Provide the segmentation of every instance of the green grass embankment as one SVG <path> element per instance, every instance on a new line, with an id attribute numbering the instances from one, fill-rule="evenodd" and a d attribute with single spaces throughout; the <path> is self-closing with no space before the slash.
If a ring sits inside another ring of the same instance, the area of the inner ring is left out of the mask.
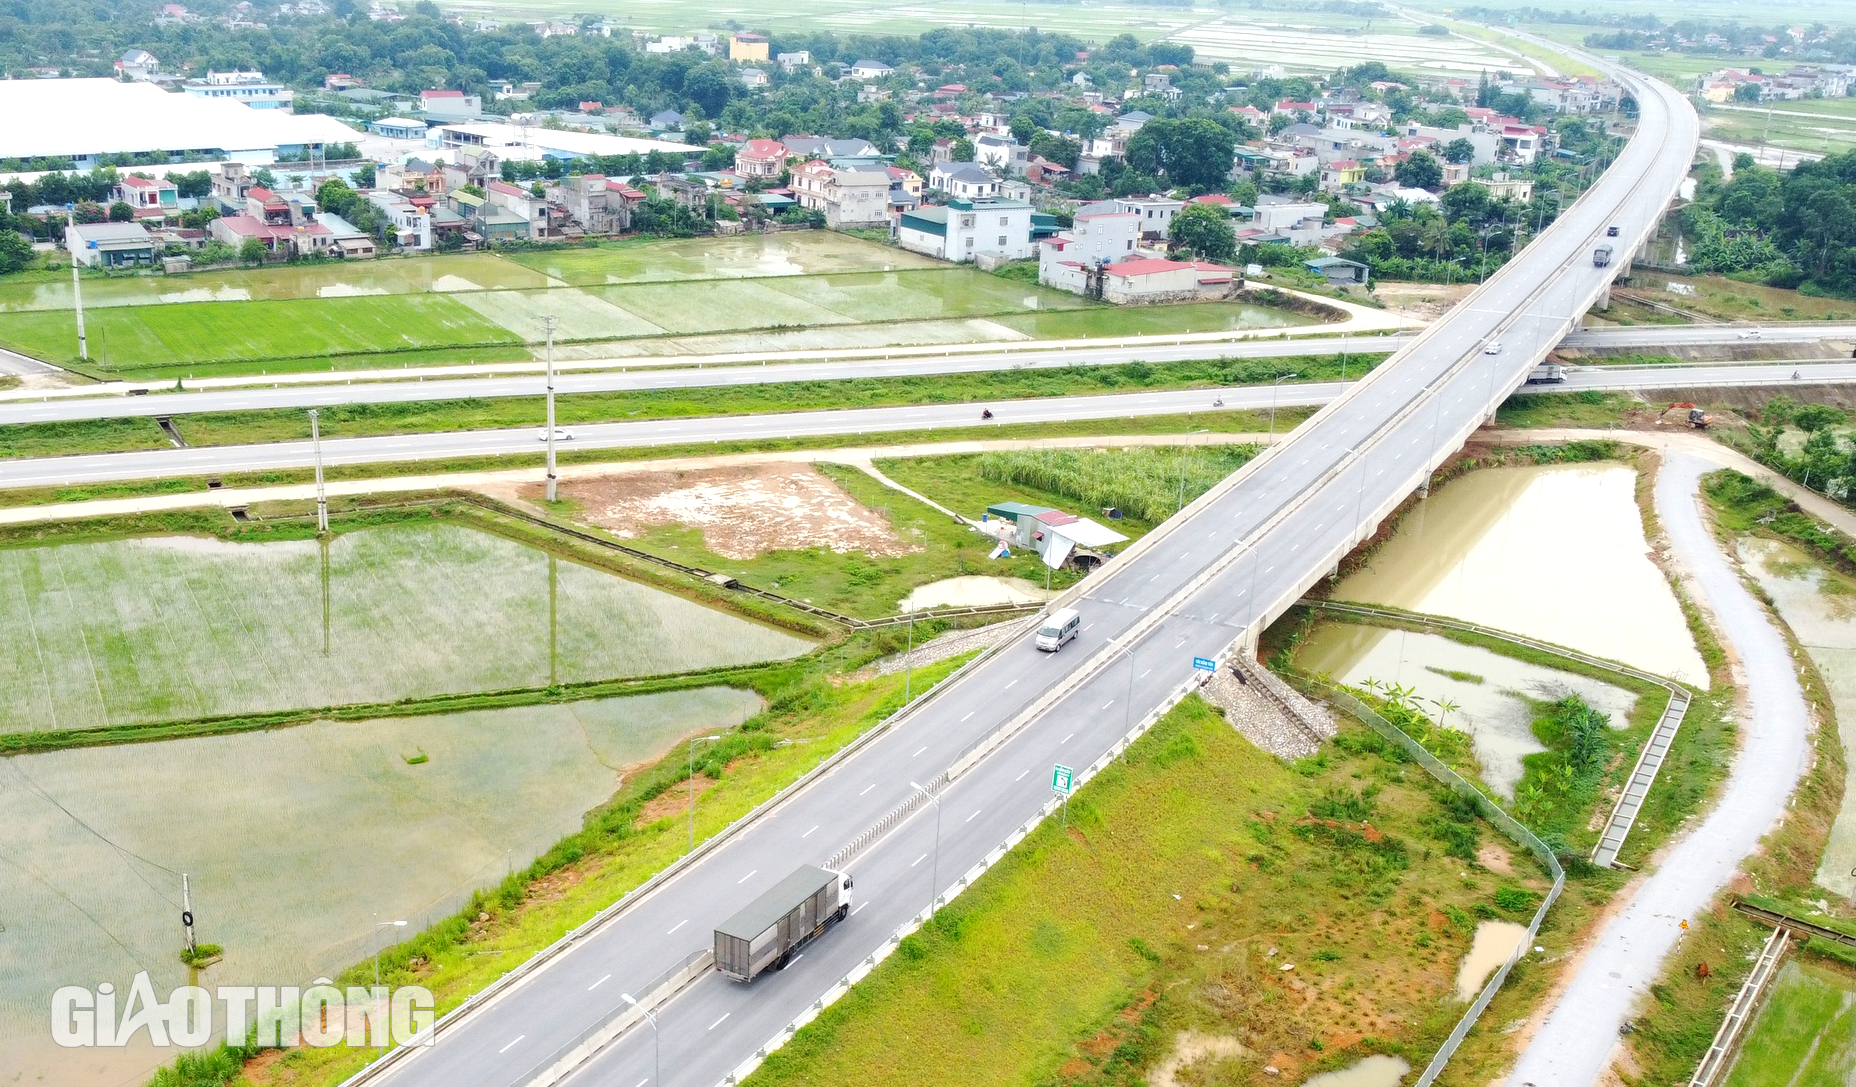
<path id="1" fill-rule="evenodd" d="M 1231 1037 L 1249 1052 L 1194 1066 L 1189 1083 L 1266 1083 L 1268 1064 L 1288 1078 L 1346 1065 L 1369 1053 L 1394 1053 L 1421 1065 L 1462 1012 L 1449 992 L 1478 917 L 1525 918 L 1494 903 L 1526 903 L 1547 881 L 1521 856 L 1514 876 L 1497 876 L 1449 852 L 1437 828 L 1457 822 L 1426 775 L 1396 757 L 1378 736 L 1353 727 L 1318 757 L 1291 766 L 1260 752 L 1197 698 L 1187 700 L 1071 800 L 1067 828 L 1048 820 L 753 1075 L 753 1087 L 904 1082 L 921 1087 L 981 1083 L 1127 1084 L 1149 1081 L 1182 1030 Z M 1474 822 L 1449 835 L 1458 842 L 1494 837 Z"/>
<path id="2" fill-rule="evenodd" d="M 628 779 L 610 801 L 589 813 L 583 827 L 495 886 L 478 891 L 455 915 L 380 953 L 381 983 L 391 986 L 419 984 L 432 989 L 441 1016 L 671 864 L 686 851 L 688 803 L 680 787 L 690 780 L 686 753 L 680 749 Z M 901 708 L 904 676 L 838 684 L 815 672 L 772 693 L 769 709 L 696 752 L 697 842 L 705 841 Z M 304 1047 L 259 1057 L 263 1071 L 253 1081 L 293 1087 L 334 1087 L 360 1069 L 374 1053 L 366 1049 Z M 220 1087 L 224 1082 L 211 1067 L 240 1068 L 240 1054 L 224 1054 L 187 1064 L 203 1067 L 200 1074 L 166 1079 L 164 1087 Z M 962 661 L 953 659 L 914 670 L 916 696 L 950 674 Z M 336 974 L 337 985 L 373 983 L 373 958 Z"/>
<path id="3" fill-rule="evenodd" d="M 1843 801 L 1846 757 L 1837 728 L 1821 724 L 1811 733 L 1812 754 L 1785 819 L 1762 841 L 1762 849 L 1742 863 L 1742 876 L 1696 917 L 1689 918 L 1690 928 L 1666 962 L 1636 1020 L 1628 1042 L 1645 1083 L 1687 1079 L 1703 1056 L 1769 931 L 1729 909 L 1734 894 L 1759 897 L 1772 907 L 1808 917 L 1824 893 L 1813 883 L 1831 828 Z M 1790 509 L 1789 502 L 1760 483 L 1728 469 L 1703 477 L 1702 495 L 1714 515 L 1714 527 L 1723 547 L 1731 549 L 1737 534 L 1770 532 L 1835 565 L 1847 560 L 1852 542 Z M 1804 694 L 1820 723 L 1835 721 L 1834 706 L 1821 676 L 1782 622 L 1778 627 L 1793 644 Z M 1717 694 L 1726 696 L 1725 668 L 1710 661 L 1717 673 Z M 1770 513 L 1778 515 L 1766 524 L 1759 523 Z"/>
<path id="4" fill-rule="evenodd" d="M 954 428 L 811 436 L 801 438 L 695 443 L 603 449 L 557 447 L 557 461 L 562 464 L 618 463 L 720 455 L 908 445 L 938 442 L 1024 440 L 1047 437 L 1179 435 L 1206 430 L 1223 435 L 1260 433 L 1267 425 L 1267 412 L 1210 410 L 1205 413 L 1027 424 L 996 423 Z M 251 488 L 308 484 L 313 481 L 313 470 L 302 468 L 154 479 L 111 481 L 63 486 L 0 488 L 0 508 L 196 493 L 208 491 L 215 482 L 227 488 Z M 330 466 L 324 474 L 330 481 L 380 479 L 540 467 L 545 457 L 539 450 L 534 453 Z M 1313 414 L 1313 408 L 1282 408 L 1276 412 L 1278 432 L 1285 432 Z"/>
<path id="5" fill-rule="evenodd" d="M 1341 356 L 1296 356 L 1255 360 L 1210 360 L 1160 364 L 1132 363 L 1110 366 L 797 382 L 563 395 L 555 399 L 558 425 L 930 404 L 999 402 L 1004 400 L 1261 384 L 1290 373 L 1307 382 L 1339 378 Z M 542 403 L 538 396 L 426 402 L 336 405 L 319 409 L 320 432 L 324 439 L 540 426 Z M 152 418 L 14 424 L 0 429 L 0 457 L 30 457 L 168 447 L 168 440 Z M 305 411 L 272 409 L 256 411 L 185 414 L 174 417 L 174 425 L 191 446 L 215 446 L 306 440 L 311 436 Z M 1358 377 L 1386 356 L 1348 356 L 1347 376 Z"/>

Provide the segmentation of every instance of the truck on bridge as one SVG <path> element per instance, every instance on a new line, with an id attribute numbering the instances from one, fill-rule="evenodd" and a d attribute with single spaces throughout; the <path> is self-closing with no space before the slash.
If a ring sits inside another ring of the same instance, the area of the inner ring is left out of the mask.
<path id="1" fill-rule="evenodd" d="M 823 933 L 833 923 L 844 919 L 850 911 L 852 880 L 847 874 L 809 865 L 799 868 L 714 930 L 715 965 L 720 972 L 739 981 L 748 982 L 766 970 L 784 968 L 801 946 Z"/>
<path id="2" fill-rule="evenodd" d="M 1612 245 L 1607 244 L 1599 244 L 1593 252 L 1593 267 L 1607 267 L 1611 262 L 1613 251 Z"/>

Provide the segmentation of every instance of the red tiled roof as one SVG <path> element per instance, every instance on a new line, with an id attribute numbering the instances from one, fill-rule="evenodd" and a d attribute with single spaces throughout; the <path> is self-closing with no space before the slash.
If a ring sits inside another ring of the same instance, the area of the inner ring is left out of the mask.
<path id="1" fill-rule="evenodd" d="M 787 151 L 785 145 L 778 140 L 768 139 L 752 139 L 742 149 L 742 153 L 751 157 L 764 158 L 784 157 Z"/>
<path id="2" fill-rule="evenodd" d="M 463 90 L 447 89 L 435 89 L 422 91 L 422 98 L 460 98 L 464 96 Z"/>
<path id="3" fill-rule="evenodd" d="M 1235 203 L 1230 197 L 1224 194 L 1213 193 L 1199 196 L 1192 198 L 1189 203 L 1207 204 L 1223 206 L 1230 206 Z"/>
<path id="4" fill-rule="evenodd" d="M 119 184 L 127 188 L 139 188 L 158 189 L 164 186 L 173 187 L 173 183 L 131 175 L 120 178 Z"/>
<path id="5" fill-rule="evenodd" d="M 259 186 L 253 186 L 247 190 L 249 196 L 256 198 L 264 202 L 271 202 L 277 199 L 276 195 L 269 189 Z"/>
<path id="6" fill-rule="evenodd" d="M 1205 262 L 1186 262 L 1157 258 L 1140 258 L 1107 265 L 1104 269 L 1106 274 L 1125 278 L 1191 269 L 1208 272 L 1230 274 L 1232 269 L 1219 265 Z"/>

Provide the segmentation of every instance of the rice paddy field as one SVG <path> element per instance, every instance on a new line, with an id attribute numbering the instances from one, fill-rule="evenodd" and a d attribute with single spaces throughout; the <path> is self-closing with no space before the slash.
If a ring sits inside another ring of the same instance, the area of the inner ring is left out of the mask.
<path id="1" fill-rule="evenodd" d="M 801 638 L 475 530 L 452 525 L 408 524 L 345 532 L 326 546 L 314 541 L 237 543 L 208 538 L 160 537 L 0 551 L 0 689 L 0 732 L 43 731 L 343 704 L 690 670 L 798 656 L 811 645 Z"/>
<path id="2" fill-rule="evenodd" d="M 137 971 L 145 969 L 160 994 L 189 980 L 180 961 L 180 872 L 188 873 L 199 940 L 224 946 L 225 960 L 206 971 L 201 984 L 300 985 L 364 960 L 375 947 L 376 921 L 409 920 L 406 936 L 453 912 L 470 893 L 517 870 L 581 825 L 582 815 L 617 791 L 625 769 L 655 760 L 688 735 L 736 725 L 763 705 L 752 691 L 711 688 L 572 703 L 354 722 L 321 722 L 275 731 L 18 756 L 0 762 L 0 925 L 0 1082 L 102 1087 L 142 1083 L 155 1065 L 174 1057 L 141 1044 L 125 1049 L 66 1050 L 53 1047 L 45 1023 L 53 987 L 111 981 L 123 992 Z"/>
<path id="3" fill-rule="evenodd" d="M 472 254 L 350 264 L 289 266 L 193 276 L 138 276 L 89 280 L 84 288 L 92 372 L 149 379 L 300 370 L 370 368 L 398 363 L 473 363 L 528 357 L 546 338 L 544 318 L 555 317 L 557 346 L 586 357 L 973 342 L 1033 337 L 1287 326 L 1307 319 L 1256 306 L 1157 307 L 1137 313 L 1086 302 L 1079 297 L 920 257 L 868 241 L 824 231 L 749 237 L 625 242 L 597 247 L 512 255 Z M 0 345 L 55 363 L 77 363 L 69 282 L 41 279 L 0 285 Z M 1064 311 L 1091 314 L 1077 323 L 1039 323 Z"/>
<path id="4" fill-rule="evenodd" d="M 1222 9 L 1203 3 L 1185 7 L 1099 2 L 1055 3 L 1048 0 L 965 0 L 943 6 L 919 3 L 871 6 L 855 0 L 798 0 L 771 8 L 744 6 L 737 0 L 624 0 L 596 0 L 592 3 L 571 3 L 566 0 L 464 0 L 451 6 L 459 11 L 514 18 L 579 16 L 585 14 L 608 16 L 630 28 L 673 33 L 736 25 L 757 30 L 805 32 L 825 30 L 841 34 L 918 34 L 944 26 L 974 26 L 1010 29 L 1032 26 L 1044 31 L 1073 34 L 1094 41 L 1102 41 L 1128 32 L 1143 40 L 1162 37 L 1220 14 Z"/>
<path id="5" fill-rule="evenodd" d="M 1724 1082 L 1725 1087 L 1845 1087 L 1856 1080 L 1856 974 L 1806 961 L 1786 963 L 1742 1045 L 1737 1061 Z"/>

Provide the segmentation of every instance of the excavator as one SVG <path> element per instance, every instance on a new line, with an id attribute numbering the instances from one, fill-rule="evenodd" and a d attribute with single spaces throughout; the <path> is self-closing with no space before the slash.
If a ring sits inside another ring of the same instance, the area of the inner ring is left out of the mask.
<path id="1" fill-rule="evenodd" d="M 1669 413 L 1678 409 L 1686 409 L 1687 413 L 1685 419 L 1686 425 L 1694 429 L 1701 430 L 1706 430 L 1713 421 L 1712 415 L 1699 408 L 1694 404 L 1689 402 L 1671 402 L 1658 417 L 1659 426 Z"/>

